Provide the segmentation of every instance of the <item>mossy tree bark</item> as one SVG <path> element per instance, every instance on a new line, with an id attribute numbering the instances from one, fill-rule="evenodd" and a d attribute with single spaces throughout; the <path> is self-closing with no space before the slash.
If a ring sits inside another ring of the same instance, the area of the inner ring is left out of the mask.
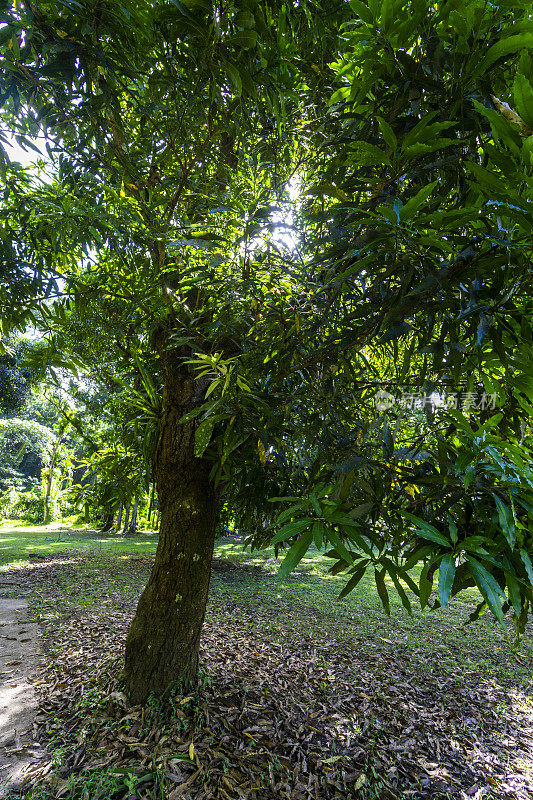
<path id="1" fill-rule="evenodd" d="M 203 402 L 205 387 L 184 371 L 177 354 L 160 343 L 159 350 L 162 360 L 165 378 L 161 427 L 153 464 L 161 515 L 160 535 L 154 565 L 147 585 L 142 594 L 127 638 L 125 660 L 126 687 L 132 702 L 143 703 L 151 693 L 162 695 L 173 686 L 187 687 L 195 682 L 198 670 L 199 644 L 206 608 L 215 535 L 215 491 L 209 476 L 211 464 L 194 456 L 194 422 L 179 424 L 182 416 Z"/>

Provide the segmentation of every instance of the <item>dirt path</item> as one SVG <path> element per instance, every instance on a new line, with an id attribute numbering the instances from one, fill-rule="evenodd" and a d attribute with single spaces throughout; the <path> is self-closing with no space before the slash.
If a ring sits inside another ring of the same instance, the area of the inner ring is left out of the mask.
<path id="1" fill-rule="evenodd" d="M 38 709 L 36 693 L 32 681 L 40 659 L 39 626 L 35 623 L 27 620 L 27 601 L 6 597 L 11 587 L 8 579 L 4 579 L 0 584 L 0 800 L 7 798 L 16 787 L 29 763 L 43 752 L 33 740 L 33 722 Z"/>

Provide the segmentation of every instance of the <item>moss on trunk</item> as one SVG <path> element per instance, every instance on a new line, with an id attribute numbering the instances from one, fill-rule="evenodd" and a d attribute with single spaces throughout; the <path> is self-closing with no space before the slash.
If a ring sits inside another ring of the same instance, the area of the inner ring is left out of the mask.
<path id="1" fill-rule="evenodd" d="M 165 378 L 161 427 L 153 464 L 161 515 L 160 536 L 154 564 L 148 583 L 142 594 L 127 638 L 125 666 L 126 688 L 133 702 L 142 704 L 150 693 L 161 695 L 174 685 L 189 686 L 195 682 L 197 675 L 200 636 L 205 614 L 215 534 L 215 491 L 209 476 L 211 464 L 194 456 L 194 423 L 179 424 L 181 417 L 203 401 L 205 388 L 184 371 L 175 352 L 161 346 L 160 352 L 163 363 Z"/>

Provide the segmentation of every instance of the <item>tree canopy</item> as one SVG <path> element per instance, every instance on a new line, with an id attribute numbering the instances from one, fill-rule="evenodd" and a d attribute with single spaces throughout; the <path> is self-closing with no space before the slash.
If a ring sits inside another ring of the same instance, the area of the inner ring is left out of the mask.
<path id="1" fill-rule="evenodd" d="M 526 3 L 429 3 L 424 0 L 354 0 L 336 3 L 236 0 L 229 4 L 200 0 L 109 4 L 64 1 L 7 5 L 1 30 L 3 122 L 23 148 L 42 143 L 48 155 L 37 172 L 11 162 L 3 149 L 5 190 L 0 216 L 4 249 L 5 329 L 36 322 L 47 338 L 47 364 L 81 371 L 108 390 L 122 410 L 121 442 L 138 444 L 157 485 L 162 516 L 159 553 L 130 634 L 125 666 L 129 689 L 135 699 L 194 677 L 217 511 L 223 503 L 253 545 L 287 549 L 280 572 L 293 570 L 312 543 L 328 549 L 335 571 L 347 571 L 347 592 L 371 569 L 386 610 L 389 577 L 409 612 L 413 595 L 426 607 L 438 574 L 433 606 L 444 605 L 461 590 L 477 584 L 481 600 L 473 616 L 489 608 L 502 624 L 508 610 L 521 633 L 533 600 L 531 430 L 532 263 L 533 26 Z"/>

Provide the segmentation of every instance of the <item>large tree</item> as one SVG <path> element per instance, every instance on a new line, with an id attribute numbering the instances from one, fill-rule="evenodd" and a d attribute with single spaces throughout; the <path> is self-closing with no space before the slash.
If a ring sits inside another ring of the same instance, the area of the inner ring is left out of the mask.
<path id="1" fill-rule="evenodd" d="M 62 276 L 64 298 L 40 304 L 51 345 L 106 384 L 116 372 L 133 383 L 132 404 L 147 436 L 161 512 L 161 531 L 155 564 L 129 633 L 125 669 L 129 693 L 135 701 L 196 676 L 218 505 L 225 501 L 248 531 L 253 545 L 289 546 L 281 571 L 293 569 L 312 542 L 330 546 L 335 570 L 348 569 L 348 591 L 370 567 L 387 608 L 387 573 L 410 610 L 406 586 L 427 605 L 435 571 L 439 572 L 438 606 L 465 587 L 478 585 L 482 602 L 501 619 L 509 606 L 522 630 L 532 598 L 531 533 L 533 483 L 528 461 L 533 390 L 528 375 L 531 279 L 530 144 L 532 31 L 508 9 L 472 0 L 460 9 L 423 0 L 334 3 L 241 0 L 232 4 L 177 0 L 139 4 L 65 3 L 18 4 L 7 12 L 8 26 L 0 31 L 4 46 L 4 118 L 24 142 L 44 136 L 49 159 L 45 181 L 5 166 L 10 186 L 1 219 L 13 253 L 22 255 L 37 275 Z M 485 407 L 410 414 L 393 402 L 406 382 L 440 399 L 462 383 L 472 397 L 495 394 L 504 414 Z M 384 382 L 389 401 L 374 409 L 374 390 Z M 23 311 L 11 301 L 10 316 L 20 326 Z M 419 562 L 423 570 L 417 583 L 408 570 Z M 518 112 L 505 105 L 512 88 Z"/>

